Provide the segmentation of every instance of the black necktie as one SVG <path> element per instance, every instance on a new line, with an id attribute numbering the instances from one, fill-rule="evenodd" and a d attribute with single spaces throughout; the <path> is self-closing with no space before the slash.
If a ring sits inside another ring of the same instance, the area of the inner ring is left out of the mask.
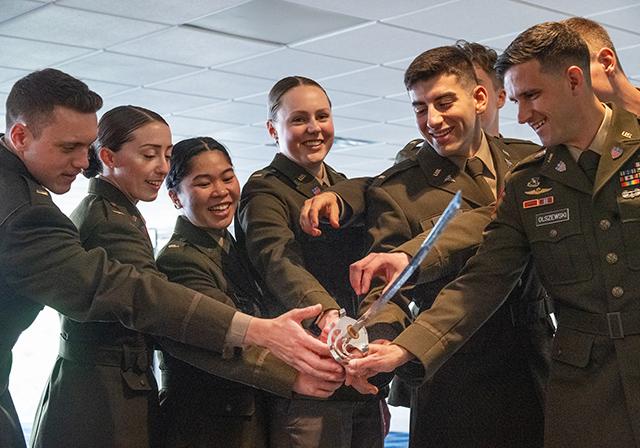
<path id="1" fill-rule="evenodd" d="M 494 202 L 495 198 L 491 188 L 487 182 L 483 174 L 484 169 L 484 165 L 482 161 L 477 157 L 473 157 L 468 159 L 466 165 L 468 173 L 471 175 L 483 196 L 488 200 L 488 204 Z"/>
<path id="2" fill-rule="evenodd" d="M 598 166 L 600 156 L 596 152 L 589 150 L 585 150 L 578 159 L 578 164 L 592 183 L 594 183 L 595 178 Z"/>

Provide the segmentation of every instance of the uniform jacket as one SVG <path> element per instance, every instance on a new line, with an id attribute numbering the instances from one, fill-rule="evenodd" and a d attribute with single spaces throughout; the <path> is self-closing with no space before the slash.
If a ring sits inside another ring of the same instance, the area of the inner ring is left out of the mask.
<path id="1" fill-rule="evenodd" d="M 614 107 L 612 123 L 607 136 L 606 152 L 600 159 L 595 184 L 591 184 L 563 144 L 548 148 L 517 168 L 508 182 L 495 219 L 489 226 L 479 251 L 467 264 L 461 276 L 440 294 L 431 310 L 423 314 L 394 341 L 412 352 L 431 375 L 501 305 L 531 256 L 547 290 L 554 299 L 559 327 L 553 345 L 553 358 L 547 393 L 545 447 L 568 447 L 637 446 L 640 442 L 640 358 L 639 320 L 640 316 L 640 250 L 637 246 L 640 216 L 640 191 L 637 186 L 640 166 L 640 125 L 634 115 Z"/>
<path id="2" fill-rule="evenodd" d="M 67 317 L 61 316 L 61 349 L 40 404 L 31 440 L 32 447 L 69 446 L 109 446 L 151 447 L 160 444 L 160 428 L 157 386 L 152 370 L 153 348 L 143 335 L 127 328 L 117 322 L 77 322 Z M 115 186 L 104 179 L 90 179 L 89 194 L 72 213 L 71 218 L 78 229 L 83 247 L 88 250 L 102 246 L 110 259 L 135 266 L 140 271 L 160 276 L 154 261 L 153 248 L 140 212 Z"/>
<path id="3" fill-rule="evenodd" d="M 322 187 L 316 179 L 303 168 L 281 154 L 277 154 L 268 167 L 253 174 L 244 186 L 236 220 L 236 235 L 238 242 L 244 246 L 260 279 L 271 293 L 278 300 L 278 304 L 265 303 L 270 315 L 278 314 L 289 309 L 322 303 L 324 309 L 345 308 L 350 315 L 355 315 L 355 296 L 348 283 L 348 265 L 362 256 L 364 245 L 362 226 L 356 226 L 343 232 L 326 226 L 322 230 L 322 236 L 317 238 L 309 236 L 302 231 L 299 224 L 300 209 L 305 201 L 321 191 Z M 330 183 L 335 184 L 344 181 L 346 177 L 325 164 Z"/>
<path id="4" fill-rule="evenodd" d="M 305 200 L 322 191 L 319 182 L 303 168 L 281 154 L 277 154 L 268 167 L 253 174 L 244 186 L 236 219 L 236 236 L 238 243 L 244 247 L 262 285 L 276 299 L 263 303 L 268 315 L 276 315 L 293 308 L 321 304 L 325 310 L 343 308 L 353 317 L 356 312 L 356 298 L 348 279 L 349 265 L 362 256 L 364 244 L 364 228 L 360 225 L 345 229 L 333 229 L 328 226 L 322 227 L 322 236 L 315 238 L 304 233 L 299 224 L 300 211 Z M 358 400 L 375 398 L 357 393 L 351 388 L 343 387 L 333 395 L 334 399 Z M 346 180 L 344 176 L 325 164 L 330 183 L 335 184 Z"/>
<path id="5" fill-rule="evenodd" d="M 31 176 L 20 159 L 0 144 L 0 278 L 0 403 L 6 403 L 0 416 L 0 445 L 8 447 L 22 446 L 18 420 L 12 409 L 8 388 L 8 381 L 11 365 L 11 351 L 21 332 L 31 324 L 45 304 L 78 321 L 99 320 L 119 320 L 127 327 L 148 333 L 161 335 L 211 350 L 222 351 L 227 330 L 235 310 L 178 285 L 171 284 L 154 275 L 141 274 L 129 265 L 122 265 L 110 262 L 102 249 L 87 251 L 81 246 L 76 227 L 54 204 L 48 191 Z"/>
<path id="6" fill-rule="evenodd" d="M 528 301 L 538 301 L 542 291 L 534 273 L 530 273 L 523 278 L 523 285 L 515 290 L 511 301 L 489 319 L 467 344 L 429 382 L 412 395 L 412 424 L 411 446 L 421 447 L 440 446 L 541 446 L 543 425 L 541 395 L 529 365 L 529 357 L 539 362 L 540 352 L 532 347 L 528 328 L 524 323 L 514 326 L 512 309 L 521 297 Z M 371 338 L 393 339 L 410 321 L 408 302 L 412 299 L 421 311 L 429 308 L 438 291 L 456 276 L 466 261 L 476 250 L 489 217 L 489 205 L 472 178 L 448 159 L 440 156 L 426 144 L 414 157 L 394 166 L 373 180 L 366 194 L 367 226 L 373 252 L 387 252 L 430 230 L 456 192 L 462 190 L 462 212 L 437 245 L 431 256 L 432 261 L 447 257 L 446 262 L 439 263 L 439 274 L 420 278 L 417 286 L 396 297 L 372 322 L 369 328 Z M 506 143 L 499 139 L 487 137 L 496 170 L 498 191 L 502 189 L 509 167 L 519 159 L 511 154 L 513 145 L 532 154 L 540 147 L 523 141 Z M 376 288 L 363 301 L 363 311 L 380 295 L 380 288 Z M 548 345 L 552 339 L 549 331 L 544 342 Z"/>
<path id="7" fill-rule="evenodd" d="M 205 373 L 165 352 L 163 356 L 163 378 L 162 405 L 167 431 L 168 446 L 209 446 L 213 443 L 230 446 L 263 447 L 266 427 L 261 421 L 264 413 L 264 393 L 249 386 Z M 204 230 L 193 225 L 185 217 L 178 217 L 172 238 L 158 256 L 158 267 L 172 280 L 209 295 L 223 296 L 226 303 L 249 314 L 258 314 L 262 295 L 249 270 L 247 262 L 232 244 L 228 254 L 211 235 Z M 282 383 L 292 383 L 295 375 L 288 366 L 282 365 L 279 370 Z M 269 353 L 262 349 L 252 349 L 261 352 L 264 358 Z M 232 237 L 225 231 L 228 240 L 232 242 Z M 257 363 L 256 372 L 262 367 Z"/>

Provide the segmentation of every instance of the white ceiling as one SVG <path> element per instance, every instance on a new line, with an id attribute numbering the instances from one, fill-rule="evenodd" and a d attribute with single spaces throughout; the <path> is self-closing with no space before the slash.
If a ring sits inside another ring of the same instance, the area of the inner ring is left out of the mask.
<path id="1" fill-rule="evenodd" d="M 105 98 L 105 110 L 120 104 L 139 104 L 164 114 L 173 129 L 174 141 L 197 135 L 211 135 L 226 144 L 231 151 L 240 181 L 244 182 L 252 172 L 268 164 L 276 150 L 265 131 L 266 94 L 274 82 L 284 76 L 296 74 L 314 78 L 326 87 L 333 103 L 337 137 L 357 141 L 358 145 L 335 144 L 327 162 L 350 176 L 373 175 L 388 167 L 403 144 L 418 136 L 403 84 L 403 71 L 416 55 L 431 47 L 450 44 L 460 39 L 480 42 L 501 51 L 519 32 L 538 22 L 582 15 L 602 22 L 610 32 L 628 75 L 640 85 L 640 1 L 624 0 L 426 0 L 90 0 L 3 0 L 0 4 L 0 99 L 3 103 L 14 81 L 32 70 L 52 66 L 79 77 Z M 162 237 L 170 232 L 176 214 L 163 192 L 156 203 L 140 205 L 150 227 L 158 228 Z M 502 112 L 501 132 L 509 136 L 537 139 L 529 129 L 516 123 L 515 108 L 509 105 Z M 70 211 L 86 193 L 86 180 L 80 179 L 69 194 L 56 199 L 64 211 Z"/>

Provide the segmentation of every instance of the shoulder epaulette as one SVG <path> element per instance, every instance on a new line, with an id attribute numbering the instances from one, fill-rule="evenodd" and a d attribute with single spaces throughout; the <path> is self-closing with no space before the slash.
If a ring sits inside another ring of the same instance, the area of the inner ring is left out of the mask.
<path id="1" fill-rule="evenodd" d="M 544 161 L 546 153 L 546 149 L 543 149 L 525 158 L 518 162 L 512 170 L 514 172 L 524 169 L 526 167 L 540 163 Z"/>
<path id="2" fill-rule="evenodd" d="M 270 166 L 264 168 L 253 173 L 249 178 L 250 179 L 254 179 L 266 177 L 268 176 L 277 174 L 277 170 L 274 168 Z"/>
<path id="3" fill-rule="evenodd" d="M 410 168 L 419 164 L 415 158 L 409 158 L 395 164 L 374 178 L 370 186 L 378 186 L 400 173 L 405 171 Z"/>

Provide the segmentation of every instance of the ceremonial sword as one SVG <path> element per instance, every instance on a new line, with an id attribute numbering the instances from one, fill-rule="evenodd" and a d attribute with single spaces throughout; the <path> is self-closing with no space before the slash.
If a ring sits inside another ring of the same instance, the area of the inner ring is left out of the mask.
<path id="1" fill-rule="evenodd" d="M 346 315 L 345 309 L 341 309 L 339 319 L 333 328 L 329 331 L 327 341 L 330 351 L 335 360 L 339 362 L 348 361 L 352 356 L 352 352 L 356 349 L 366 355 L 368 348 L 368 336 L 365 326 L 368 321 L 379 312 L 390 299 L 394 296 L 413 274 L 433 246 L 436 240 L 459 209 L 461 204 L 461 191 L 458 191 L 448 205 L 410 262 L 386 290 L 358 320 L 354 319 Z"/>

